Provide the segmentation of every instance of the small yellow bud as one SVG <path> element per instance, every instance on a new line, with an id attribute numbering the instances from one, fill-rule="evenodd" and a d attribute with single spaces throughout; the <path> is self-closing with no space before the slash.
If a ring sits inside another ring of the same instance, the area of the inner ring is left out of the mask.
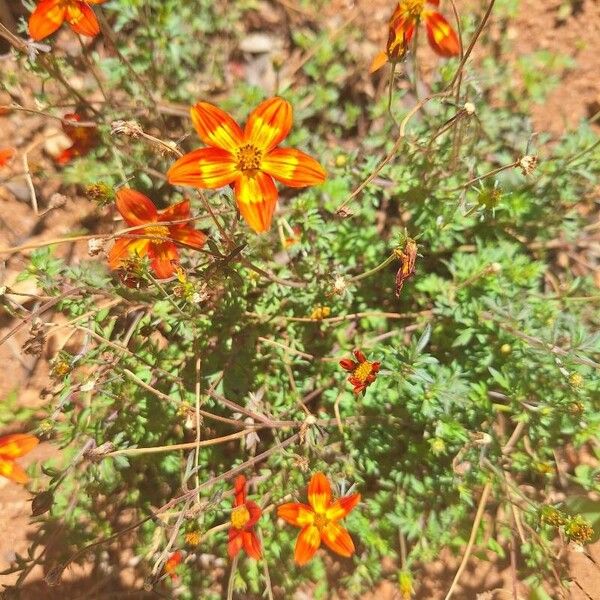
<path id="1" fill-rule="evenodd" d="M 432 453 L 437 456 L 446 452 L 446 445 L 443 439 L 439 438 L 434 438 L 428 441 L 430 445 Z"/>
<path id="2" fill-rule="evenodd" d="M 580 515 L 576 515 L 568 520 L 564 527 L 565 534 L 570 540 L 580 544 L 585 544 L 590 542 L 594 535 L 594 530 L 587 520 Z"/>
<path id="3" fill-rule="evenodd" d="M 344 167 L 347 163 L 347 156 L 343 154 L 338 154 L 335 159 L 335 166 L 339 168 Z"/>
<path id="4" fill-rule="evenodd" d="M 569 377 L 569 384 L 574 388 L 579 388 L 583 386 L 584 380 L 581 374 L 576 372 L 573 372 Z"/>
<path id="5" fill-rule="evenodd" d="M 410 573 L 406 571 L 401 571 L 399 574 L 399 588 L 402 600 L 409 600 L 412 598 L 414 591 L 412 583 L 412 577 Z"/>
<path id="6" fill-rule="evenodd" d="M 500 347 L 500 351 L 501 353 L 506 355 L 510 354 L 512 350 L 512 346 L 510 344 L 506 343 Z"/>
<path id="7" fill-rule="evenodd" d="M 201 535 L 199 531 L 190 531 L 185 534 L 184 538 L 186 543 L 191 546 L 196 546 L 200 544 L 201 540 Z"/>

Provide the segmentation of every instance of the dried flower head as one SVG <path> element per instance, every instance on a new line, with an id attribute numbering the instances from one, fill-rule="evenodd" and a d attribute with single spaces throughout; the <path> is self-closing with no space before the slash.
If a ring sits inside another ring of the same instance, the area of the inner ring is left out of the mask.
<path id="1" fill-rule="evenodd" d="M 519 165 L 518 165 L 522 172 L 524 176 L 530 176 L 537 167 L 538 163 L 538 157 L 531 155 L 524 155 L 519 161 Z"/>
<path id="2" fill-rule="evenodd" d="M 111 123 L 111 134 L 116 135 L 123 135 L 134 139 L 140 137 L 143 133 L 143 129 L 137 121 L 131 120 L 116 120 Z"/>
<path id="3" fill-rule="evenodd" d="M 404 248 L 398 248 L 394 250 L 394 254 L 400 260 L 400 267 L 397 272 L 395 280 L 395 293 L 396 297 L 399 297 L 404 284 L 404 283 L 416 273 L 415 266 L 418 248 L 415 240 L 411 238 L 407 238 L 404 245 Z"/>

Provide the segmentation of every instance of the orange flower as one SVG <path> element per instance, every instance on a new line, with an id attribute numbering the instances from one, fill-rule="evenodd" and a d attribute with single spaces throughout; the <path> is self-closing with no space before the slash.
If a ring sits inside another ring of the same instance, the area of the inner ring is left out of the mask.
<path id="1" fill-rule="evenodd" d="M 150 199 L 133 189 L 123 188 L 116 193 L 116 206 L 128 226 L 133 227 L 144 225 L 144 227 L 133 231 L 128 235 L 140 237 L 121 237 L 116 241 L 109 254 L 109 265 L 111 269 L 119 269 L 133 255 L 149 257 L 151 267 L 158 279 L 170 278 L 175 272 L 175 264 L 179 261 L 177 243 L 196 249 L 202 248 L 207 239 L 204 233 L 196 230 L 188 223 L 173 224 L 169 225 L 161 223 L 190 219 L 190 207 L 188 199 L 179 203 L 159 211 Z"/>
<path id="2" fill-rule="evenodd" d="M 200 102 L 191 108 L 191 118 L 199 136 L 208 147 L 195 150 L 183 156 L 172 165 L 167 174 L 170 183 L 213 189 L 233 184 L 239 211 L 252 229 L 257 232 L 269 231 L 278 196 L 273 178 L 291 187 L 304 187 L 322 183 L 326 177 L 325 171 L 318 162 L 306 154 L 296 149 L 278 147 L 288 134 L 292 125 L 292 106 L 280 97 L 273 97 L 263 102 L 251 113 L 243 130 L 226 112 L 206 102 Z"/>
<path id="3" fill-rule="evenodd" d="M 426 4 L 438 7 L 441 0 L 400 0 L 389 22 L 389 35 L 386 50 L 379 53 L 374 59 L 371 65 L 370 72 L 374 72 L 381 68 L 387 61 L 396 62 L 403 56 L 414 36 L 416 27 L 422 19 L 425 23 L 429 44 L 438 55 L 445 57 L 457 56 L 460 52 L 460 41 L 455 31 L 445 18 L 436 10 L 426 8 Z"/>
<path id="4" fill-rule="evenodd" d="M 74 32 L 87 36 L 93 37 L 100 32 L 98 21 L 92 9 L 88 4 L 100 4 L 106 0 L 40 0 L 29 20 L 29 33 L 32 38 L 37 41 L 44 39 L 56 31 L 66 21 Z"/>
<path id="5" fill-rule="evenodd" d="M 178 578 L 176 571 L 178 565 L 182 562 L 183 556 L 182 552 L 179 550 L 177 550 L 171 554 L 165 564 L 164 570 L 168 574 L 172 581 L 176 581 Z"/>
<path id="6" fill-rule="evenodd" d="M 308 505 L 300 503 L 289 503 L 279 506 L 277 510 L 278 516 L 287 522 L 302 529 L 298 537 L 295 549 L 295 560 L 298 565 L 305 565 L 314 555 L 322 541 L 333 551 L 345 557 L 351 556 L 355 550 L 353 542 L 347 531 L 338 522 L 353 510 L 360 500 L 361 496 L 357 493 L 332 501 L 331 487 L 328 479 L 323 473 L 317 472 L 312 477 L 308 487 Z"/>
<path id="7" fill-rule="evenodd" d="M 228 553 L 230 558 L 234 558 L 240 551 L 243 548 L 247 555 L 258 560 L 261 556 L 261 551 L 260 542 L 253 528 L 263 512 L 256 503 L 246 500 L 246 479 L 242 474 L 235 479 L 234 488 L 235 497 L 230 519 L 231 525 L 229 532 Z"/>
<path id="8" fill-rule="evenodd" d="M 97 131 L 95 127 L 86 127 L 68 124 L 63 122 L 62 126 L 65 133 L 72 141 L 72 145 L 68 148 L 62 151 L 55 159 L 57 163 L 63 165 L 69 163 L 73 158 L 85 155 L 98 143 Z M 81 121 L 82 117 L 76 113 L 69 113 L 64 115 L 64 119 L 75 122 Z"/>
<path id="9" fill-rule="evenodd" d="M 29 434 L 11 434 L 0 437 L 0 475 L 19 483 L 26 483 L 28 479 L 27 475 L 22 467 L 15 462 L 15 459 L 23 456 L 28 453 L 38 445 L 39 441 L 36 437 Z"/>
<path id="10" fill-rule="evenodd" d="M 7 148 L 0 148 L 0 167 L 3 167 L 7 165 L 13 157 L 15 153 L 15 149 L 9 147 Z"/>
<path id="11" fill-rule="evenodd" d="M 345 370 L 351 372 L 351 376 L 347 379 L 354 387 L 355 394 L 365 393 L 367 387 L 375 381 L 380 368 L 380 362 L 375 362 L 367 361 L 363 352 L 357 349 L 353 351 L 356 361 L 349 359 L 342 359 L 339 364 Z"/>

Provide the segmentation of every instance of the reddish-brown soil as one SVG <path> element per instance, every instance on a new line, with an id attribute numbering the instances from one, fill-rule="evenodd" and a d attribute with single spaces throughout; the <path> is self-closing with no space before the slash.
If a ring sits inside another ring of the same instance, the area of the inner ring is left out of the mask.
<path id="1" fill-rule="evenodd" d="M 564 54 L 575 60 L 574 66 L 561 74 L 560 81 L 543 104 L 532 106 L 534 129 L 558 134 L 600 111 L 600 0 L 571 0 L 573 11 L 563 22 L 559 18 L 559 8 L 569 0 L 522 0 L 516 19 L 502 25 L 514 46 L 509 59 L 514 61 L 521 55 L 544 49 Z M 0 185 L 0 248 L 57 237 L 81 228 L 94 208 L 76 194 L 74 189 L 60 189 L 69 198 L 65 206 L 42 217 L 33 215 L 29 191 L 22 176 Z M 13 390 L 17 390 L 20 405 L 34 408 L 42 405 L 41 390 L 48 385 L 48 361 L 64 340 L 60 335 L 50 338 L 40 358 L 24 355 L 20 348 L 28 335 L 27 326 L 0 347 L 0 363 L 4 370 L 0 382 L 0 402 Z M 41 210 L 47 208 L 50 197 L 59 189 L 59 178 L 42 150 L 43 140 L 51 134 L 48 123 L 40 117 L 15 113 L 0 118 L 0 147 L 9 145 L 21 148 L 39 141 L 28 157 Z M 35 527 L 30 518 L 30 492 L 0 477 L 0 571 L 9 566 L 16 553 L 25 553 Z M 472 557 L 454 598 L 462 600 L 511 600 L 529 597 L 526 589 L 518 583 L 516 596 L 513 592 L 513 575 L 509 565 Z M 40 581 L 44 574 L 38 567 L 30 577 L 34 582 L 22 596 L 22 600 L 74 600 L 78 598 L 112 598 L 107 593 L 122 587 L 140 590 L 141 582 L 135 579 L 132 570 L 124 567 L 117 580 L 99 582 L 84 571 L 68 573 L 66 579 L 76 582 L 50 590 Z M 365 33 L 364 56 L 371 57 L 384 42 L 386 21 L 393 7 L 393 0 L 333 0 L 323 23 L 333 29 L 342 23 L 346 14 L 356 11 L 356 22 Z M 592 559 L 580 553 L 568 552 L 567 558 L 573 583 L 571 600 L 600 600 L 600 544 L 587 548 Z M 424 600 L 443 599 L 461 558 L 445 554 L 419 572 L 421 582 L 415 597 Z M 26 265 L 26 257 L 17 254 L 5 263 L 0 256 L 0 286 L 8 285 L 24 293 L 36 292 L 29 283 L 15 283 L 16 274 Z M 390 580 L 363 598 L 371 600 L 400 599 L 396 585 Z M 290 19 L 302 18 L 306 10 L 296 10 L 294 0 L 274 2 L 267 12 L 288 11 Z M 25 466 L 57 454 L 51 445 L 43 444 L 22 461 Z M 63 245 L 60 251 L 75 262 L 88 253 L 85 243 Z M 0 313 L 0 339 L 18 323 Z M 480 0 L 455 0 L 459 11 L 475 8 L 481 10 Z M 36 304 L 25 296 L 11 296 L 13 301 L 32 309 Z M 0 183 L 5 175 L 23 170 L 20 161 L 0 173 Z M 0 72 L 15 68 L 11 58 L 3 57 L 0 61 Z M 500 24 L 491 19 L 490 36 L 501 36 Z M 14 575 L 0 576 L 0 584 L 9 585 L 17 579 Z M 142 592 L 135 595 L 114 597 L 150 598 Z M 444 10 L 450 18 L 451 12 L 447 1 Z M 479 59 L 477 49 L 472 60 Z M 365 58 L 365 71 L 370 59 Z M 0 96 L 0 105 L 7 98 Z"/>

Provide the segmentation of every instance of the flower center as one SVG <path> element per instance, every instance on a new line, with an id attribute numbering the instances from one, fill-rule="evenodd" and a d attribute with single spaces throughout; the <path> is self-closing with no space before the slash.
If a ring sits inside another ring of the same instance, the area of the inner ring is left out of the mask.
<path id="1" fill-rule="evenodd" d="M 246 144 L 237 148 L 236 157 L 238 169 L 244 172 L 252 172 L 257 171 L 260 167 L 262 156 L 262 152 L 257 148 L 251 144 Z"/>
<path id="2" fill-rule="evenodd" d="M 169 238 L 169 230 L 167 226 L 161 225 L 151 225 L 153 226 L 144 227 L 143 231 L 144 235 L 148 237 L 151 241 L 160 243 L 163 242 Z"/>
<path id="3" fill-rule="evenodd" d="M 419 17 L 423 11 L 425 2 L 425 0 L 404 0 L 403 5 L 404 10 L 406 14 L 413 18 Z"/>
<path id="4" fill-rule="evenodd" d="M 250 513 L 245 505 L 241 505 L 233 509 L 231 515 L 231 523 L 234 528 L 239 530 L 244 528 L 250 519 Z"/>
<path id="5" fill-rule="evenodd" d="M 315 516 L 314 521 L 314 525 L 320 530 L 327 525 L 329 521 L 324 514 L 320 514 L 318 512 Z"/>
<path id="6" fill-rule="evenodd" d="M 369 361 L 364 361 L 355 368 L 353 372 L 353 377 L 362 383 L 364 383 L 371 373 L 372 371 L 372 365 L 374 364 Z"/>

